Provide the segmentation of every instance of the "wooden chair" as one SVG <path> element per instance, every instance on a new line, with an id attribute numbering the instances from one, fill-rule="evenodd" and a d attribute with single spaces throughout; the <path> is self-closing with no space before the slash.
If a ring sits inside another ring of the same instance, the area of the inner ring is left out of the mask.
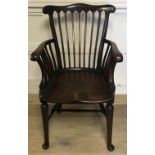
<path id="1" fill-rule="evenodd" d="M 31 55 L 31 61 L 37 61 L 41 69 L 42 75 L 42 79 L 40 85 L 40 98 L 44 132 L 44 140 L 43 149 L 48 149 L 49 145 L 48 126 L 48 122 L 50 118 L 55 111 L 59 112 L 64 111 L 83 111 L 78 109 L 65 109 L 61 108 L 61 104 L 74 104 L 81 103 L 81 107 L 84 104 L 99 104 L 100 110 L 105 115 L 107 124 L 107 147 L 109 151 L 113 151 L 114 147 L 112 143 L 112 133 L 113 115 L 114 107 L 113 107 L 115 92 L 114 75 L 115 63 L 123 61 L 123 56 L 119 51 L 115 43 L 106 39 L 109 16 L 110 14 L 115 12 L 115 7 L 111 5 L 91 5 L 79 3 L 65 6 L 46 6 L 42 9 L 44 14 L 48 14 L 52 33 L 52 39 L 43 42 L 39 46 Z M 49 114 L 48 103 L 50 102 L 50 103 L 55 103 Z M 92 111 L 90 110 L 82 110 L 85 111 Z"/>

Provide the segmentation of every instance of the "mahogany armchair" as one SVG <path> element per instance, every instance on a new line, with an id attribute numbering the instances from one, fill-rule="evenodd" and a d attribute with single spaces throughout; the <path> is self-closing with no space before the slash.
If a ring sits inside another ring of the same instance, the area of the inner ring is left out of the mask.
<path id="1" fill-rule="evenodd" d="M 52 39 L 43 42 L 39 46 L 31 55 L 31 61 L 37 61 L 41 69 L 42 75 L 42 79 L 40 85 L 40 90 L 39 94 L 40 99 L 44 133 L 44 144 L 42 145 L 43 149 L 48 149 L 49 145 L 48 126 L 48 122 L 50 118 L 55 111 L 59 112 L 66 111 L 82 111 L 78 109 L 63 109 L 61 104 L 72 104 L 81 103 L 81 107 L 84 104 L 98 104 L 101 112 L 105 114 L 107 125 L 107 147 L 109 151 L 113 151 L 114 147 L 112 143 L 112 131 L 113 117 L 114 105 L 113 107 L 115 93 L 114 72 L 115 66 L 117 62 L 123 62 L 123 56 L 119 51 L 115 43 L 106 39 L 109 16 L 110 14 L 115 12 L 115 7 L 111 5 L 91 5 L 79 3 L 65 6 L 46 6 L 42 9 L 44 14 L 48 14 L 52 33 Z M 55 103 L 49 114 L 48 103 Z M 82 110 L 85 111 L 92 111 L 90 110 Z"/>

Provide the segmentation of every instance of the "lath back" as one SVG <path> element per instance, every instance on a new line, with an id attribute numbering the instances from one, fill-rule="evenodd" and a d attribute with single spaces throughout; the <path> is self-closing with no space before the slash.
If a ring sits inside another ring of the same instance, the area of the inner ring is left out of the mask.
<path id="1" fill-rule="evenodd" d="M 59 68 L 93 68 L 102 67 L 104 64 L 105 58 L 107 51 L 108 46 L 104 42 L 106 35 L 109 17 L 109 14 L 115 11 L 115 7 L 111 5 L 100 5 L 96 6 L 92 5 L 77 3 L 79 4 L 74 4 L 66 6 L 45 6 L 42 12 L 49 15 L 50 24 L 53 37 L 55 40 L 55 47 L 51 47 L 58 59 L 58 62 L 55 62 Z"/>

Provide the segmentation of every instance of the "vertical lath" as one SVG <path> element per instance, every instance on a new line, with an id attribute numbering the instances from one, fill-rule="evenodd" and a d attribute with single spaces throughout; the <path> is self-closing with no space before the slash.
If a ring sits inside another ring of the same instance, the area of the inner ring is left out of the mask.
<path id="1" fill-rule="evenodd" d="M 111 48 L 109 44 L 108 43 L 106 50 L 106 52 L 105 52 L 102 64 L 102 68 L 104 68 L 106 63 L 108 54 Z"/>
<path id="2" fill-rule="evenodd" d="M 64 46 L 63 39 L 62 28 L 60 16 L 60 13 L 58 11 L 58 22 L 60 34 L 61 39 L 62 49 L 63 58 L 64 68 L 66 68 L 65 54 Z"/>
<path id="3" fill-rule="evenodd" d="M 80 19 L 81 21 L 80 11 L 79 13 L 79 67 L 81 67 L 81 43 L 80 39 L 81 37 L 81 24 Z"/>
<path id="4" fill-rule="evenodd" d="M 65 14 L 65 20 L 66 34 L 67 34 L 66 37 L 68 50 L 68 55 L 69 65 L 69 69 L 71 66 L 71 60 L 70 55 L 70 51 L 69 38 L 68 30 L 67 21 L 67 11 Z"/>
<path id="5" fill-rule="evenodd" d="M 83 58 L 83 67 L 85 67 L 85 56 L 86 52 L 85 54 L 86 50 L 86 41 L 87 27 L 87 12 L 85 12 L 85 18 L 84 31 L 84 45 Z"/>
<path id="6" fill-rule="evenodd" d="M 101 41 L 99 48 L 98 58 L 97 63 L 97 67 L 100 68 L 101 66 L 102 57 L 104 45 L 103 43 L 106 36 L 108 23 L 109 17 L 109 13 L 106 13 L 105 19 L 103 27 L 103 29 Z"/>
<path id="7" fill-rule="evenodd" d="M 76 10 L 72 11 L 68 10 L 53 10 L 53 11 L 49 16 L 52 33 L 55 40 L 55 51 L 54 53 L 50 43 L 48 49 L 44 49 L 50 51 L 50 55 L 46 54 L 46 58 L 47 60 L 50 56 L 51 59 L 52 60 L 48 62 L 53 66 L 51 68 L 55 70 L 59 68 L 76 68 L 74 67 L 83 68 L 90 68 L 103 67 L 106 60 L 106 56 L 108 52 L 110 47 L 108 46 L 104 46 L 104 40 L 106 36 L 107 29 L 109 16 L 109 13 L 105 14 L 105 12 L 100 10 Z"/>
<path id="8" fill-rule="evenodd" d="M 45 52 L 45 54 L 47 58 L 47 62 L 49 63 L 48 66 L 49 66 L 50 74 L 54 71 L 53 62 L 52 64 L 51 58 L 49 54 L 49 52 L 46 46 L 44 50 Z"/>
<path id="9" fill-rule="evenodd" d="M 88 66 L 90 69 L 90 62 L 91 58 L 92 44 L 93 36 L 94 22 L 94 12 L 92 12 L 92 24 L 91 29 L 90 42 L 89 51 L 89 55 Z"/>
<path id="10" fill-rule="evenodd" d="M 55 69 L 55 71 L 57 67 L 55 58 L 54 57 L 54 56 L 51 44 L 48 45 L 50 50 L 52 62 L 53 62 L 53 65 Z"/>
<path id="11" fill-rule="evenodd" d="M 52 16 L 50 13 L 49 17 L 50 21 L 51 29 L 53 36 L 53 37 L 56 41 L 55 42 L 55 47 L 57 52 L 56 52 L 58 63 L 59 68 L 62 68 L 61 58 L 60 53 L 59 45 L 58 44 L 57 35 L 55 29 L 53 17 L 53 13 Z"/>
<path id="12" fill-rule="evenodd" d="M 71 15 L 72 19 L 72 34 L 73 38 L 72 36 L 73 40 L 73 58 L 74 60 L 73 59 L 74 65 L 75 68 L 76 66 L 76 61 L 75 48 L 75 36 L 74 23 L 74 15 L 72 11 Z"/>
<path id="13" fill-rule="evenodd" d="M 95 43 L 94 56 L 93 64 L 93 68 L 95 68 L 96 59 L 97 47 L 99 35 L 99 31 L 101 18 L 101 12 L 98 12 L 99 14 L 97 25 L 97 31 Z"/>

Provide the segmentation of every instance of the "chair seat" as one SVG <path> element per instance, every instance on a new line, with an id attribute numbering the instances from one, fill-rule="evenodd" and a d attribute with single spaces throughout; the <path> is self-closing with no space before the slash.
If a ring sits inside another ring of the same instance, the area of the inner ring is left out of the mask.
<path id="1" fill-rule="evenodd" d="M 103 73 L 98 73 L 94 71 L 89 71 L 85 70 L 87 71 L 66 71 L 58 73 L 51 81 L 44 91 L 41 92 L 40 95 L 41 100 L 43 101 L 55 103 L 76 103 L 74 102 L 83 103 L 101 103 L 109 101 L 113 98 L 113 94 L 110 93 L 110 90 L 108 84 L 103 75 Z"/>

